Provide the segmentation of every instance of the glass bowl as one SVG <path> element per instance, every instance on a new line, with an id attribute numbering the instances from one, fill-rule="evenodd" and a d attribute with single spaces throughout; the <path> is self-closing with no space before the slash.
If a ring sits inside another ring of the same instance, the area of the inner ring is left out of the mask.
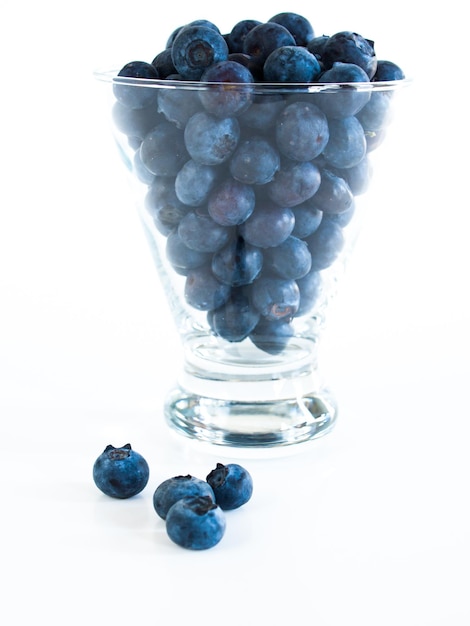
<path id="1" fill-rule="evenodd" d="M 123 78 L 115 70 L 95 73 L 105 87 L 115 141 L 135 190 L 138 210 L 183 348 L 184 358 L 176 382 L 163 403 L 167 423 L 179 433 L 204 442 L 246 448 L 284 446 L 308 441 L 329 432 L 337 420 L 338 405 L 320 371 L 318 348 L 328 309 L 356 240 L 364 199 L 371 179 L 373 158 L 389 131 L 397 91 L 408 84 L 407 80 L 371 83 L 257 84 L 209 83 Z"/>

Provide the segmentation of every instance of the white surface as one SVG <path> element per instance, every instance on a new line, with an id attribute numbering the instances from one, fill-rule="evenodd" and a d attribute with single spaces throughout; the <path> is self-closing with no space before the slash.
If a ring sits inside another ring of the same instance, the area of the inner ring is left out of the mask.
<path id="1" fill-rule="evenodd" d="M 300 453 L 279 458 L 242 460 L 256 482 L 253 498 L 245 507 L 228 515 L 226 536 L 216 548 L 200 553 L 185 551 L 170 543 L 152 507 L 152 491 L 164 478 L 185 472 L 204 477 L 218 460 L 230 460 L 229 452 L 200 450 L 166 430 L 160 404 L 178 369 L 179 347 L 109 132 L 96 113 L 100 90 L 90 75 L 95 66 L 120 65 L 133 58 L 151 59 L 183 17 L 180 8 L 164 10 L 143 0 L 71 6 L 47 0 L 10 5 L 2 22 L 10 34 L 2 38 L 2 170 L 0 228 L 0 492 L 2 496 L 0 535 L 2 610 L 9 626 L 32 624 L 149 624 L 281 624 L 329 626 L 469 626 L 468 594 L 470 553 L 468 372 L 469 334 L 466 162 L 466 102 L 457 85 L 449 92 L 426 92 L 425 81 L 443 75 L 449 85 L 458 71 L 436 52 L 431 37 L 449 36 L 456 51 L 459 10 L 450 5 L 426 18 L 399 2 L 377 19 L 376 3 L 335 3 L 334 12 L 316 8 L 313 15 L 304 1 L 288 8 L 309 16 L 318 31 L 331 32 L 350 28 L 383 43 L 384 55 L 411 67 L 416 79 L 407 119 L 386 168 L 394 167 L 396 181 L 376 195 L 378 209 L 368 220 L 331 316 L 323 347 L 325 370 L 341 406 L 336 430 Z M 92 463 L 108 443 L 119 445 L 129 442 L 146 457 L 152 469 L 149 485 L 139 497 L 123 502 L 102 497 L 91 480 Z M 185 19 L 212 18 L 226 29 L 243 17 L 266 19 L 287 6 L 275 1 L 268 12 L 239 1 L 235 13 L 216 2 L 195 5 Z M 384 179 L 377 171 L 376 190 Z"/>

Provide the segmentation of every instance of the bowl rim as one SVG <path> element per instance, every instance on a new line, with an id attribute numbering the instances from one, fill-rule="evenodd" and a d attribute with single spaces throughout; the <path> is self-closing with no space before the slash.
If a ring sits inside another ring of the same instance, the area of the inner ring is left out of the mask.
<path id="1" fill-rule="evenodd" d="M 337 92 L 346 89 L 358 91 L 373 92 L 377 91 L 384 92 L 394 91 L 400 88 L 410 85 L 413 79 L 406 77 L 400 80 L 368 82 L 344 82 L 278 83 L 265 83 L 261 82 L 249 83 L 235 83 L 213 82 L 137 78 L 118 76 L 119 70 L 114 69 L 98 70 L 93 71 L 94 78 L 100 81 L 117 85 L 163 89 L 169 89 L 195 91 L 211 90 L 220 88 L 244 91 L 248 90 L 256 94 L 290 94 L 294 92 L 311 93 Z"/>

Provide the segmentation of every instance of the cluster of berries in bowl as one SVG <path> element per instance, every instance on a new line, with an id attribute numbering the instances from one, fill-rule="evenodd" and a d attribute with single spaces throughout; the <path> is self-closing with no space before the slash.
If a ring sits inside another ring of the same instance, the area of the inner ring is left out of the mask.
<path id="1" fill-rule="evenodd" d="M 377 57 L 374 43 L 351 30 L 317 37 L 308 19 L 288 11 L 263 22 L 248 19 L 239 22 L 225 35 L 209 20 L 196 20 L 171 32 L 165 48 L 151 61 L 129 61 L 113 78 L 114 105 L 112 118 L 119 133 L 126 139 L 131 169 L 146 187 L 145 209 L 157 234 L 164 237 L 164 258 L 183 285 L 184 300 L 190 308 L 203 314 L 212 333 L 231 342 L 240 342 L 248 338 L 258 347 L 271 353 L 281 351 L 292 335 L 295 319 L 311 314 L 321 296 L 323 272 L 335 263 L 345 246 L 345 230 L 356 212 L 356 197 L 365 192 L 371 174 L 370 153 L 382 143 L 389 122 L 393 92 L 406 76 L 397 64 Z"/>

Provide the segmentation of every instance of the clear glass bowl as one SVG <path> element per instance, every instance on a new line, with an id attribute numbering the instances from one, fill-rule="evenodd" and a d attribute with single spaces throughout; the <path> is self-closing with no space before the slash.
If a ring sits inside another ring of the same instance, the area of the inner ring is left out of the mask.
<path id="1" fill-rule="evenodd" d="M 226 84 L 121 78 L 113 71 L 95 73 L 106 89 L 116 144 L 134 185 L 140 215 L 184 350 L 184 358 L 176 384 L 164 402 L 167 423 L 183 435 L 206 442 L 246 448 L 284 446 L 308 441 L 329 432 L 337 419 L 337 404 L 322 376 L 318 361 L 318 347 L 328 308 L 357 235 L 363 201 L 370 181 L 374 151 L 380 147 L 389 128 L 396 92 L 409 81 L 338 84 Z"/>

